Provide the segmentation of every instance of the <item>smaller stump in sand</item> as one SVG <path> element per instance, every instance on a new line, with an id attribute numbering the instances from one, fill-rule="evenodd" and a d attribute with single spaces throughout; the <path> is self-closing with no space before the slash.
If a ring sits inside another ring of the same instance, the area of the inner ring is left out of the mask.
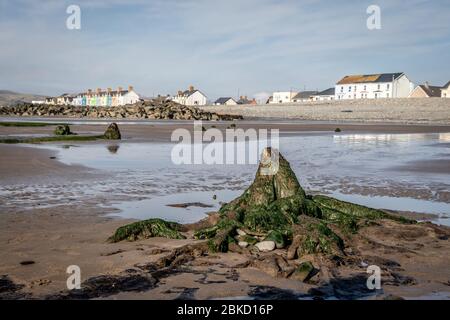
<path id="1" fill-rule="evenodd" d="M 66 125 L 59 125 L 55 128 L 54 133 L 55 135 L 60 136 L 71 135 L 72 133 L 70 129 L 69 125 L 65 124 Z"/>
<path id="2" fill-rule="evenodd" d="M 121 138 L 121 134 L 118 125 L 115 123 L 111 123 L 106 130 L 104 134 L 104 139 L 111 140 L 120 140 Z"/>

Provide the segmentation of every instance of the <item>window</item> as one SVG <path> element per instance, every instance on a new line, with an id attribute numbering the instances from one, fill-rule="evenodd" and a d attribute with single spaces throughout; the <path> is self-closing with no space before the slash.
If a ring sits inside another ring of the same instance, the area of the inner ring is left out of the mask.
<path id="1" fill-rule="evenodd" d="M 378 90 L 382 89 L 381 88 L 381 86 L 382 85 L 378 84 Z"/>
<path id="2" fill-rule="evenodd" d="M 350 85 L 348 89 L 350 89 L 347 91 L 351 92 L 351 86 Z"/>
<path id="3" fill-rule="evenodd" d="M 391 89 L 390 88 L 390 84 L 387 84 L 387 90 Z"/>
<path id="4" fill-rule="evenodd" d="M 389 93 L 387 93 L 387 98 L 389 98 Z"/>
<path id="5" fill-rule="evenodd" d="M 375 93 L 375 99 L 379 98 L 378 97 L 378 95 L 379 94 Z"/>
<path id="6" fill-rule="evenodd" d="M 364 85 L 364 91 L 368 90 L 367 89 L 367 87 L 368 86 Z"/>
<path id="7" fill-rule="evenodd" d="M 354 90 L 356 93 L 357 90 L 357 86 L 354 86 Z"/>

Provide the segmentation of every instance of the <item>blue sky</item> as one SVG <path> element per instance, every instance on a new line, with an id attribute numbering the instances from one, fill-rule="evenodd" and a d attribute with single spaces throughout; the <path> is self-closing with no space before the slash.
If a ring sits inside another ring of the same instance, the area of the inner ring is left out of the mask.
<path id="1" fill-rule="evenodd" d="M 440 86 L 450 80 L 450 0 L 355 0 L 351 1 L 307 0 L 288 1 L 256 0 L 201 1 L 189 0 L 90 0 L 68 1 L 0 0 L 0 88 L 24 92 L 50 95 L 81 91 L 90 88 L 134 85 L 137 91 L 145 96 L 172 93 L 191 84 L 200 89 L 212 99 L 221 96 L 235 96 L 239 94 L 258 97 L 276 90 L 327 89 L 346 74 L 389 72 L 405 72 L 415 84 L 427 81 Z M 67 30 L 66 25 L 66 7 L 75 3 L 81 7 L 81 30 Z M 371 31 L 366 28 L 367 7 L 373 4 L 380 5 L 382 29 Z"/>

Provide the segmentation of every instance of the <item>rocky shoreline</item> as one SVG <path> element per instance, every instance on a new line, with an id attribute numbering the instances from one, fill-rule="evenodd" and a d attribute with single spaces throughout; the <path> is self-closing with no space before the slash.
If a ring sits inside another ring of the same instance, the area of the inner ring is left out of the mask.
<path id="1" fill-rule="evenodd" d="M 205 111 L 193 106 L 185 106 L 171 101 L 155 100 L 144 101 L 131 105 L 107 107 L 94 107 L 78 106 L 37 104 L 25 103 L 13 106 L 0 106 L 0 115 L 7 116 L 36 117 L 57 117 L 80 118 L 97 118 L 124 119 L 144 119 L 167 120 L 179 120 L 230 121 L 244 119 L 239 115 L 220 114 L 213 112 Z"/>

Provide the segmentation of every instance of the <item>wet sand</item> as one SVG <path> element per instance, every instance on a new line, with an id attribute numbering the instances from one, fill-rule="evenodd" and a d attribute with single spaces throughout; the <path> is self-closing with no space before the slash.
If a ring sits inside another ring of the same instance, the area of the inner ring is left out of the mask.
<path id="1" fill-rule="evenodd" d="M 347 122 L 338 123 L 334 122 L 307 121 L 295 120 L 273 121 L 263 120 L 255 121 L 243 120 L 233 122 L 238 128 L 247 129 L 252 128 L 256 130 L 263 129 L 279 129 L 281 133 L 288 134 L 312 134 L 320 132 L 334 132 L 336 128 L 340 128 L 343 133 L 357 133 L 361 134 L 370 133 L 399 134 L 432 133 L 450 133 L 450 125 L 396 124 L 388 123 L 366 124 Z M 170 141 L 172 132 L 176 129 L 181 128 L 193 131 L 193 121 L 172 121 L 162 122 L 142 121 L 136 120 L 131 124 L 127 124 L 127 121 L 113 120 L 88 120 L 80 124 L 75 124 L 71 125 L 72 131 L 81 134 L 90 134 L 95 135 L 102 134 L 110 122 L 114 121 L 119 124 L 123 139 L 134 142 L 166 142 Z M 53 126 L 41 127 L 4 127 L 0 126 L 0 136 L 12 136 L 26 134 L 45 134 L 52 135 L 54 128 Z M 203 122 L 203 126 L 208 129 L 214 127 L 224 130 L 230 127 L 231 122 L 218 122 Z M 73 122 L 73 119 L 52 119 L 52 121 L 65 121 L 69 123 Z M 33 119 L 27 119 L 27 121 L 33 121 Z M 9 120 L 7 117 L 2 120 Z"/>
<path id="2" fill-rule="evenodd" d="M 0 204 L 2 222 L 0 226 L 0 273 L 22 288 L 8 293 L 7 298 L 42 298 L 66 290 L 66 268 L 70 265 L 80 265 L 83 280 L 96 276 L 141 273 L 145 266 L 167 255 L 172 249 L 194 242 L 193 240 L 170 240 L 157 238 L 133 242 L 107 243 L 106 239 L 120 226 L 130 222 L 130 220 L 106 218 L 104 214 L 110 213 L 110 209 L 98 206 L 101 201 L 76 204 L 64 201 L 58 206 L 28 210 L 5 208 Z M 298 298 L 320 290 L 341 298 L 355 298 L 360 294 L 361 280 L 368 278 L 364 268 L 353 266 L 340 269 L 333 279 L 340 279 L 331 289 L 312 283 L 308 284 L 281 278 L 274 278 L 257 268 L 246 265 L 247 256 L 236 253 L 228 253 L 201 257 L 183 265 L 181 269 L 162 275 L 152 275 L 156 282 L 151 289 L 143 292 L 124 292 L 106 295 L 98 298 L 137 299 L 172 299 L 176 298 L 195 299 L 242 297 L 265 298 Z M 430 225 L 410 226 L 397 233 L 399 226 L 389 220 L 365 229 L 359 241 L 355 242 L 355 248 L 362 252 L 367 262 L 386 264 L 384 274 L 387 280 L 383 287 L 383 291 L 368 295 L 369 299 L 391 294 L 408 298 L 426 296 L 433 292 L 444 293 L 444 297 L 449 296 L 450 274 L 450 242 Z M 0 145 L 0 184 L 5 185 L 26 181 L 101 179 L 103 173 L 84 167 L 63 164 L 56 160 L 52 151 L 16 145 Z M 173 128 L 180 126 L 172 124 L 159 125 L 124 125 L 120 127 L 125 138 L 134 141 L 168 141 Z M 450 132 L 450 127 L 406 126 L 389 125 L 385 126 L 338 125 L 345 130 L 355 132 L 384 132 L 389 131 L 406 133 L 423 132 Z M 287 131 L 321 131 L 334 130 L 335 124 L 290 124 L 282 127 Z M 22 133 L 50 133 L 52 128 L 0 128 L 0 135 Z M 72 127 L 77 132 L 103 132 L 104 125 L 81 125 Z M 389 261 L 394 261 L 401 266 L 389 266 Z M 326 272 L 320 275 L 320 280 L 326 280 Z M 20 265 L 23 261 L 34 261 L 30 264 Z M 379 261 L 372 257 L 382 257 L 387 260 Z M 274 124 L 259 124 L 264 128 Z M 192 128 L 192 124 L 185 124 L 186 128 Z M 229 124 L 213 124 L 219 127 Z M 448 172 L 444 165 L 441 170 Z M 327 272 L 337 272 L 330 268 Z"/>

